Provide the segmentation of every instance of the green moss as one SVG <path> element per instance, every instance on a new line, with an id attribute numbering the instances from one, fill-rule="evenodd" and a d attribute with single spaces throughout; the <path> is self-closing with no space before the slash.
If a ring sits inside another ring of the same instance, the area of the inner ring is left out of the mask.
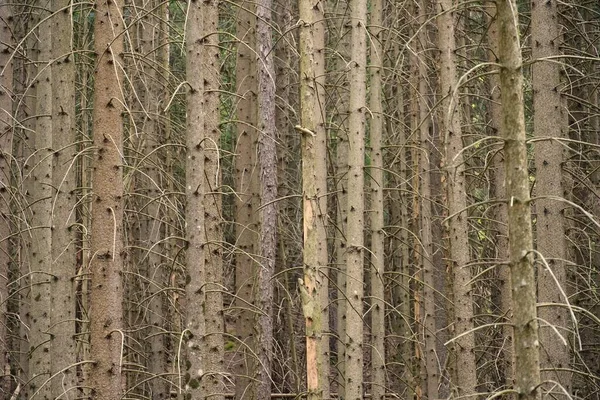
<path id="1" fill-rule="evenodd" d="M 193 389 L 198 389 L 200 385 L 200 384 L 199 380 L 195 379 L 191 379 L 188 383 L 189 386 Z"/>

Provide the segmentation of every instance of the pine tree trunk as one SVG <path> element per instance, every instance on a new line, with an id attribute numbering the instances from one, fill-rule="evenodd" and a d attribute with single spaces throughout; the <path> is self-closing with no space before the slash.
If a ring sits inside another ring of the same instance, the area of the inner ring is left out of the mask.
<path id="1" fill-rule="evenodd" d="M 419 260 L 421 267 L 422 298 L 415 299 L 416 307 L 421 309 L 414 314 L 420 324 L 419 330 L 422 334 L 421 341 L 421 386 L 423 395 L 429 399 L 438 399 L 438 387 L 440 378 L 436 348 L 435 297 L 435 266 L 433 260 L 433 208 L 431 202 L 431 163 L 430 156 L 432 152 L 431 143 L 432 137 L 431 132 L 433 128 L 430 116 L 428 96 L 429 88 L 427 61 L 423 54 L 428 46 L 428 39 L 426 23 L 427 17 L 426 13 L 430 4 L 429 0 L 421 0 L 419 5 L 415 5 L 415 18 L 420 24 L 415 28 L 419 30 L 415 40 L 418 54 L 422 55 L 416 60 L 417 92 L 418 99 L 413 99 L 417 104 L 418 109 L 417 113 L 416 136 L 419 140 L 417 152 L 414 157 L 418 160 L 418 184 L 415 190 L 419 197 L 420 209 L 420 227 L 418 235 L 420 239 Z"/>
<path id="2" fill-rule="evenodd" d="M 512 286 L 514 345 L 516 379 L 514 388 L 521 400 L 530 400 L 539 399 L 540 389 L 539 343 L 536 304 L 536 290 L 533 263 L 533 245 L 529 189 L 529 179 L 524 114 L 522 62 L 519 35 L 517 6 L 514 0 L 497 1 L 497 16 L 499 24 L 499 45 L 500 81 L 503 119 L 502 130 L 504 138 L 505 172 L 506 198 L 508 202 L 509 258 Z"/>
<path id="3" fill-rule="evenodd" d="M 49 332 L 51 321 L 46 305 L 51 299 L 50 287 L 52 271 L 52 259 L 47 255 L 52 254 L 52 205 L 53 201 L 52 178 L 52 103 L 51 44 L 52 31 L 49 17 L 50 11 L 40 11 L 37 36 L 46 40 L 38 39 L 36 58 L 37 73 L 34 84 L 36 88 L 35 114 L 34 152 L 33 156 L 34 164 L 31 174 L 31 228 L 30 262 L 31 278 L 31 305 L 30 311 L 31 321 L 29 370 L 31 379 L 30 390 L 42 399 L 51 398 L 50 385 L 44 383 L 51 375 L 50 343 L 51 339 Z"/>
<path id="4" fill-rule="evenodd" d="M 366 69 L 367 55 L 366 26 L 367 4 L 366 0 L 350 0 L 351 35 L 349 69 L 349 82 L 348 161 L 348 185 L 347 202 L 346 293 L 347 308 L 346 313 L 345 360 L 345 399 L 357 399 L 363 398 L 363 340 L 364 250 L 364 146 L 366 126 Z"/>
<path id="5" fill-rule="evenodd" d="M 466 209 L 467 203 L 467 194 L 465 190 L 465 169 L 460 111 L 458 80 L 456 68 L 455 18 L 452 9 L 454 3 L 450 0 L 437 0 L 437 8 L 438 44 L 440 52 L 440 91 L 442 96 L 440 117 L 445 150 L 444 166 L 446 170 L 447 200 L 449 217 L 447 230 L 452 277 L 452 286 L 454 309 L 453 333 L 455 338 L 452 347 L 453 362 L 450 367 L 454 394 L 458 397 L 469 396 L 475 393 L 477 384 L 475 354 L 475 337 L 473 331 L 473 305 L 471 281 L 469 235 Z"/>
<path id="6" fill-rule="evenodd" d="M 335 253 L 333 271 L 335 269 L 336 303 L 335 330 L 337 338 L 336 343 L 336 387 L 339 398 L 345 398 L 345 387 L 344 380 L 346 368 L 345 354 L 347 305 L 346 298 L 346 274 L 347 218 L 348 170 L 348 96 L 349 80 L 345 71 L 349 54 L 349 41 L 348 0 L 329 0 L 327 4 L 328 13 L 326 17 L 333 23 L 329 27 L 329 43 L 335 47 L 335 72 L 328 74 L 328 80 L 327 84 L 335 94 L 331 108 L 331 135 L 335 142 L 335 202 L 336 206 L 335 213 L 334 245 Z"/>
<path id="7" fill-rule="evenodd" d="M 50 349 L 52 379 L 51 390 L 53 398 L 75 399 L 77 392 L 77 372 L 75 367 L 69 367 L 76 363 L 75 289 L 76 259 L 75 211 L 76 203 L 76 181 L 74 160 L 77 150 L 75 146 L 75 66 L 72 45 L 72 20 L 70 10 L 70 0 L 53 0 L 52 7 L 54 14 L 52 20 L 52 57 L 55 61 L 52 67 L 52 99 L 52 142 L 53 156 L 52 177 L 54 190 L 52 224 L 52 270 L 50 318 L 51 324 L 52 344 Z"/>
<path id="8" fill-rule="evenodd" d="M 384 286 L 385 257 L 384 248 L 384 200 L 383 134 L 382 79 L 384 57 L 383 50 L 383 2 L 379 0 L 374 0 L 371 5 L 371 18 L 369 31 L 372 35 L 370 61 L 370 93 L 369 106 L 372 116 L 370 128 L 371 166 L 369 172 L 371 179 L 370 185 L 371 193 L 371 252 L 370 276 L 371 288 L 370 299 L 372 335 L 371 352 L 371 399 L 385 400 L 386 384 L 385 329 L 385 317 Z"/>
<path id="9" fill-rule="evenodd" d="M 12 252 L 9 240 L 12 230 L 12 222 L 10 206 L 11 202 L 11 175 L 13 136 L 13 124 L 12 117 L 13 101 L 10 94 L 13 90 L 13 64 L 10 60 L 11 47 L 14 39 L 9 22 L 12 18 L 12 11 L 10 6 L 0 7 L 0 89 L 0 140 L 0 376 L 0 397 L 7 397 L 11 387 L 9 355 L 9 342 L 7 325 L 8 297 L 9 293 L 8 286 L 9 267 Z"/>
<path id="10" fill-rule="evenodd" d="M 256 382 L 256 399 L 268 399 L 271 394 L 271 369 L 273 354 L 273 290 L 272 279 L 274 274 L 277 245 L 276 239 L 277 227 L 277 169 L 275 112 L 275 72 L 272 49 L 273 45 L 271 25 L 272 0 L 258 0 L 257 4 L 256 33 L 256 50 L 258 61 L 258 89 L 257 106 L 259 138 L 258 143 L 258 162 L 260 174 L 260 199 L 261 205 L 259 211 L 260 226 L 259 257 L 259 267 L 257 273 L 256 304 L 260 310 L 256 315 L 256 354 L 260 364 L 255 368 L 254 375 Z"/>
<path id="11" fill-rule="evenodd" d="M 502 352 L 500 362 L 500 387 L 506 386 L 512 387 L 514 382 L 513 341 L 513 330 L 509 322 L 512 317 L 512 299 L 510 269 L 507 263 L 509 257 L 508 228 L 508 212 L 506 204 L 500 203 L 494 209 L 493 224 L 490 229 L 495 242 L 497 266 L 496 276 L 499 283 L 499 291 L 497 301 L 500 319 L 506 325 L 502 325 Z M 492 74 L 490 78 L 489 129 L 490 135 L 497 136 L 501 135 L 502 113 L 500 83 L 499 74 Z M 505 186 L 504 153 L 499 151 L 492 156 L 490 172 L 491 188 L 490 198 L 499 199 L 504 198 L 506 191 Z M 494 63 L 498 62 L 499 25 L 496 15 L 496 8 L 494 4 L 490 4 L 490 27 L 488 33 L 489 49 L 488 54 L 489 62 Z"/>
<path id="12" fill-rule="evenodd" d="M 296 127 L 302 138 L 303 221 L 304 253 L 304 278 L 301 284 L 302 302 L 306 328 L 306 350 L 307 398 L 313 400 L 329 398 L 329 362 L 328 355 L 329 341 L 326 335 L 328 320 L 327 241 L 326 230 L 327 206 L 326 133 L 324 127 L 324 110 L 320 107 L 324 102 L 323 86 L 324 56 L 323 6 L 319 1 L 299 1 L 300 19 L 305 23 L 300 27 L 301 125 Z"/>
<path id="13" fill-rule="evenodd" d="M 90 332 L 91 336 L 90 358 L 94 361 L 90 371 L 90 385 L 96 398 L 107 400 L 119 400 L 123 394 L 122 377 L 122 356 L 125 337 L 123 330 L 123 292 L 122 277 L 124 260 L 122 232 L 123 216 L 123 154 L 122 93 L 119 85 L 122 81 L 122 62 L 123 44 L 121 35 L 123 28 L 121 1 L 101 0 L 96 3 L 95 36 L 94 48 L 97 56 L 94 85 L 93 136 L 94 152 L 91 177 L 93 192 L 91 226 Z"/>
<path id="14" fill-rule="evenodd" d="M 211 400 L 223 400 L 225 391 L 224 380 L 225 375 L 223 334 L 224 330 L 223 311 L 223 239 L 222 214 L 220 154 L 220 141 L 221 137 L 220 122 L 221 117 L 219 92 L 220 84 L 220 70 L 218 25 L 219 21 L 219 0 L 211 0 L 202 2 L 202 9 L 204 33 L 203 58 L 202 62 L 204 85 L 203 106 L 206 111 L 204 122 L 205 139 L 203 144 L 205 186 L 204 206 L 206 241 L 204 248 L 205 266 L 205 306 L 203 310 L 206 331 L 204 340 L 205 344 L 203 390 L 205 397 Z"/>
<path id="15" fill-rule="evenodd" d="M 236 21 L 236 34 L 240 41 L 237 50 L 236 75 L 236 91 L 240 98 L 236 101 L 237 135 L 235 165 L 236 214 L 235 218 L 237 251 L 235 257 L 236 306 L 238 310 L 236 325 L 236 336 L 240 342 L 237 346 L 236 363 L 235 400 L 254 399 L 254 390 L 251 377 L 256 366 L 252 352 L 255 347 L 253 327 L 254 304 L 253 297 L 256 270 L 255 255 L 258 250 L 257 220 L 258 196 L 258 174 L 256 170 L 256 144 L 257 136 L 256 127 L 257 79 L 256 74 L 255 33 L 256 17 L 253 3 L 239 0 Z"/>
<path id="16" fill-rule="evenodd" d="M 564 196 L 562 173 L 562 166 L 564 158 L 564 145 L 557 140 L 564 137 L 568 128 L 562 107 L 560 81 L 561 66 L 553 61 L 537 61 L 532 64 L 534 135 L 536 139 L 535 148 L 536 181 L 535 194 L 539 198 L 535 201 L 537 248 L 539 253 L 536 261 L 538 302 L 543 306 L 539 308 L 539 315 L 542 322 L 539 330 L 540 342 L 540 368 L 544 370 L 541 375 L 542 382 L 550 380 L 558 383 L 563 387 L 552 390 L 552 395 L 561 398 L 571 391 L 571 373 L 564 371 L 551 371 L 556 368 L 568 368 L 570 361 L 569 337 L 567 335 L 570 317 L 565 306 L 567 289 L 566 261 L 567 257 L 563 209 L 565 205 L 556 199 Z M 531 25 L 532 45 L 532 56 L 534 60 L 559 55 L 559 18 L 556 1 L 537 2 L 532 0 Z M 552 303 L 563 304 L 552 307 Z"/>
<path id="17" fill-rule="evenodd" d="M 187 253 L 186 302 L 187 357 L 185 379 L 188 399 L 222 399 L 224 395 L 223 376 L 224 354 L 222 308 L 222 284 L 220 199 L 218 193 L 220 182 L 218 175 L 219 116 L 218 73 L 220 66 L 218 60 L 218 35 L 212 34 L 217 31 L 218 15 L 218 4 L 214 1 L 191 4 L 188 10 L 188 29 L 186 33 L 187 61 L 186 71 L 190 88 L 187 105 L 187 137 L 186 192 L 187 206 L 186 211 L 188 246 Z"/>

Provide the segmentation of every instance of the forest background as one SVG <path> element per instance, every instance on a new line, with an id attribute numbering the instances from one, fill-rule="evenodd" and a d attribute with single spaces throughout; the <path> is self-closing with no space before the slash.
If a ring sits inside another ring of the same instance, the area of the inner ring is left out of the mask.
<path id="1" fill-rule="evenodd" d="M 598 251 L 600 220 L 600 4 L 597 0 L 467 1 L 437 0 L 258 0 L 254 1 L 180 0 L 18 0 L 0 2 L 0 394 L 3 399 L 259 399 L 278 398 L 341 399 L 538 398 L 600 399 L 600 259 Z"/>

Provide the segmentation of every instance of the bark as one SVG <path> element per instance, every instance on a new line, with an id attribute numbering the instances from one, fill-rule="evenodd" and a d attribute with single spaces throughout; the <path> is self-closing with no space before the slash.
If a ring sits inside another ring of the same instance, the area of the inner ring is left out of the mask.
<path id="1" fill-rule="evenodd" d="M 533 247 L 529 189 L 529 180 L 524 115 L 522 62 L 519 35 L 517 7 L 515 0 L 497 1 L 497 15 L 499 26 L 499 49 L 500 77 L 504 141 L 506 198 L 508 202 L 509 259 L 512 287 L 515 367 L 516 374 L 514 389 L 522 400 L 539 399 L 540 390 L 539 343 L 536 304 L 536 291 L 533 264 Z"/>
<path id="2" fill-rule="evenodd" d="M 405 92 L 409 85 L 403 84 L 403 71 L 410 62 L 409 60 L 397 73 L 398 81 L 394 103 L 397 121 L 397 136 L 389 140 L 399 144 L 397 156 L 397 173 L 390 176 L 390 181 L 394 183 L 394 189 L 390 194 L 391 209 L 390 214 L 392 221 L 397 225 L 396 232 L 392 239 L 392 258 L 394 275 L 397 282 L 397 288 L 393 293 L 393 304 L 399 310 L 395 318 L 400 339 L 399 358 L 403 365 L 400 391 L 406 390 L 410 399 L 414 398 L 413 355 L 414 343 L 412 343 L 413 334 L 411 290 L 411 268 L 409 244 L 412 239 L 410 235 L 411 220 L 412 216 L 409 212 L 409 203 L 411 199 L 409 182 L 415 175 L 411 166 L 410 149 L 407 131 L 410 126 L 411 114 L 405 112 Z M 396 44 L 396 53 L 398 58 L 402 53 L 400 46 Z"/>
<path id="3" fill-rule="evenodd" d="M 47 40 L 53 36 L 48 11 L 40 11 L 38 34 L 40 38 L 48 38 L 45 40 L 39 39 L 36 63 L 37 73 L 34 83 L 36 87 L 34 149 L 33 159 L 35 163 L 31 172 L 31 228 L 30 260 L 31 282 L 31 304 L 30 309 L 31 321 L 29 370 L 31 379 L 30 390 L 42 399 L 51 399 L 50 385 L 44 383 L 51 375 L 51 367 L 50 348 L 51 338 L 49 330 L 51 325 L 50 316 L 46 307 L 46 301 L 51 298 L 50 288 L 52 272 L 51 258 L 47 256 L 52 253 L 52 200 L 53 196 L 52 185 L 52 88 L 51 84 L 52 78 L 50 62 L 51 56 L 51 40 Z"/>
<path id="4" fill-rule="evenodd" d="M 414 347 L 414 357 L 408 365 L 410 369 L 409 374 L 413 377 L 414 387 L 414 397 L 419 400 L 423 397 L 423 367 L 424 369 L 422 326 L 422 280 L 421 276 L 422 266 L 423 243 L 416 239 L 421 236 L 420 232 L 421 218 L 422 213 L 419 196 L 421 185 L 421 177 L 419 164 L 421 156 L 420 135 L 420 124 L 430 124 L 428 119 L 421 122 L 421 114 L 420 109 L 422 102 L 419 89 L 422 78 L 420 72 L 421 64 L 416 51 L 409 51 L 409 80 L 408 85 L 409 89 L 410 133 L 408 144 L 410 148 L 410 180 L 412 189 L 410 209 L 414 210 L 410 223 L 410 243 L 413 249 L 410 259 L 415 266 L 413 274 L 416 277 L 409 288 L 413 296 L 408 298 L 411 302 L 410 309 L 414 312 L 411 321 L 414 327 L 414 331 L 419 333 L 414 337 L 419 339 L 410 344 Z M 411 34 L 415 33 L 418 28 L 415 21 L 411 29 Z M 420 44 L 416 43 L 413 50 L 420 48 Z M 415 4 L 411 9 L 411 15 L 414 14 Z"/>
<path id="5" fill-rule="evenodd" d="M 300 29 L 301 125 L 296 128 L 302 136 L 303 221 L 303 230 L 304 246 L 303 252 L 304 278 L 301 283 L 302 302 L 306 328 L 306 367 L 308 399 L 320 399 L 329 398 L 329 360 L 328 355 L 329 341 L 327 336 L 328 314 L 327 265 L 328 261 L 326 228 L 327 206 L 326 133 L 324 127 L 324 114 L 321 106 L 324 102 L 323 83 L 325 61 L 324 56 L 323 4 L 319 0 L 299 1 L 300 19 L 304 22 Z"/>
<path id="6" fill-rule="evenodd" d="M 370 273 L 371 291 L 370 298 L 372 335 L 371 352 L 371 398 L 378 400 L 384 400 L 386 389 L 385 327 L 384 278 L 385 263 L 384 244 L 384 198 L 383 149 L 382 145 L 383 137 L 382 81 L 383 63 L 383 6 L 382 0 L 374 0 L 371 6 L 370 32 L 372 36 L 370 60 L 370 93 L 369 106 L 372 116 L 370 127 L 371 163 L 370 173 L 371 205 L 371 216 L 370 220 L 371 236 L 371 258 Z"/>
<path id="7" fill-rule="evenodd" d="M 260 173 L 260 200 L 261 204 L 259 212 L 260 226 L 259 257 L 260 263 L 257 276 L 256 304 L 260 310 L 256 315 L 256 354 L 260 364 L 255 368 L 256 392 L 256 398 L 261 399 L 269 398 L 271 394 L 271 368 L 273 352 L 273 286 L 271 281 L 274 275 L 277 245 L 277 202 L 277 164 L 276 141 L 277 134 L 275 123 L 276 106 L 275 99 L 275 72 L 272 49 L 273 45 L 271 25 L 272 17 L 272 0 L 259 0 L 257 4 L 256 33 L 256 44 L 258 79 L 257 111 L 259 124 L 258 155 L 258 161 Z"/>
<path id="8" fill-rule="evenodd" d="M 36 86 L 32 80 L 37 74 L 37 63 L 30 63 L 28 57 L 20 57 L 12 60 L 17 64 L 14 70 L 16 77 L 13 81 L 15 85 L 16 102 L 21 101 L 21 105 L 15 104 L 16 123 L 15 138 L 22 137 L 14 146 L 15 154 L 23 162 L 18 164 L 26 173 L 21 176 L 17 175 L 17 185 L 23 185 L 21 195 L 24 202 L 28 202 L 33 192 L 33 180 L 29 179 L 35 162 L 33 154 L 36 124 L 35 112 L 36 106 Z M 32 238 L 28 235 L 20 235 L 16 243 L 18 249 L 16 253 L 18 268 L 16 275 L 20 278 L 18 307 L 19 333 L 19 364 L 18 377 L 24 382 L 28 382 L 30 378 L 29 367 L 30 353 L 31 301 L 31 284 L 30 263 L 26 262 L 30 253 L 29 242 Z M 25 41 L 27 48 L 37 51 L 37 36 L 33 35 L 26 36 L 38 20 L 25 4 L 21 3 L 15 6 L 13 16 L 27 14 L 14 22 L 16 42 Z M 28 230 L 31 222 L 29 218 L 22 218 L 19 222 L 18 229 L 22 232 Z M 30 396 L 30 389 L 29 385 L 22 385 L 20 395 L 26 398 Z"/>
<path id="9" fill-rule="evenodd" d="M 52 87 L 52 143 L 53 155 L 52 178 L 54 191 L 52 202 L 52 269 L 50 317 L 52 341 L 50 349 L 52 381 L 51 390 L 53 398 L 75 399 L 77 392 L 77 372 L 75 367 L 71 367 L 76 361 L 76 345 L 75 341 L 76 325 L 75 307 L 76 303 L 75 293 L 76 255 L 77 249 L 75 232 L 76 182 L 74 161 L 76 152 L 75 123 L 75 67 L 72 45 L 72 28 L 70 6 L 70 0 L 55 0 L 51 3 L 54 14 L 52 21 L 52 74 L 53 78 Z"/>
<path id="10" fill-rule="evenodd" d="M 12 118 L 13 100 L 11 95 L 13 91 L 13 64 L 10 60 L 10 55 L 13 38 L 9 22 L 12 17 L 12 8 L 8 6 L 0 7 L 0 376 L 0 393 L 6 397 L 11 388 L 9 354 L 9 343 L 7 324 L 8 298 L 9 294 L 8 285 L 9 267 L 11 260 L 11 248 L 9 240 L 12 231 L 11 202 L 11 175 L 13 136 L 13 123 Z"/>
<path id="11" fill-rule="evenodd" d="M 440 53 L 440 89 L 442 98 L 441 105 L 441 124 L 445 150 L 444 164 L 446 175 L 448 214 L 449 218 L 447 228 L 449 247 L 449 253 L 452 275 L 452 288 L 454 308 L 453 332 L 455 337 L 452 347 L 453 365 L 450 366 L 454 393 L 457 397 L 469 396 L 475 394 L 477 383 L 475 353 L 475 337 L 473 331 L 473 305 L 471 281 L 469 235 L 466 209 L 467 200 L 463 146 L 457 73 L 456 69 L 455 14 L 452 0 L 437 0 L 437 9 L 438 42 Z"/>
<path id="12" fill-rule="evenodd" d="M 187 301 L 186 316 L 187 346 L 188 350 L 185 375 L 187 398 L 196 399 L 222 399 L 224 395 L 223 378 L 223 357 L 224 353 L 222 309 L 222 274 L 220 200 L 218 192 L 220 184 L 218 173 L 219 114 L 218 77 L 219 64 L 218 57 L 218 36 L 214 34 L 217 30 L 218 16 L 218 3 L 213 1 L 192 4 L 188 10 L 188 29 L 186 33 L 187 63 L 187 72 L 189 86 L 187 116 L 187 135 L 186 190 L 187 208 L 186 215 L 188 234 L 186 290 Z"/>
<path id="13" fill-rule="evenodd" d="M 276 128 L 278 132 L 278 195 L 280 199 L 278 210 L 278 250 L 276 266 L 276 276 L 282 276 L 281 284 L 275 284 L 275 302 L 282 305 L 279 311 L 284 315 L 281 328 L 276 330 L 276 342 L 281 343 L 283 350 L 282 358 L 291 360 L 288 363 L 275 366 L 274 374 L 288 374 L 289 378 L 284 381 L 282 390 L 297 393 L 302 392 L 304 366 L 300 361 L 299 357 L 304 345 L 304 337 L 299 336 L 296 329 L 299 322 L 295 310 L 298 310 L 293 281 L 296 277 L 292 266 L 297 265 L 296 256 L 300 255 L 298 250 L 301 246 L 294 231 L 289 229 L 290 222 L 301 223 L 301 217 L 298 212 L 298 200 L 291 194 L 296 192 L 301 176 L 301 168 L 297 168 L 301 161 L 300 136 L 290 122 L 299 108 L 299 97 L 295 86 L 298 66 L 298 57 L 295 48 L 287 41 L 285 32 L 297 21 L 292 18 L 297 18 L 296 3 L 285 0 L 277 0 L 274 13 L 275 24 L 281 36 L 275 41 L 276 93 L 277 104 L 276 117 Z"/>
<path id="14" fill-rule="evenodd" d="M 364 277 L 363 265 L 364 249 L 364 156 L 366 97 L 366 69 L 367 55 L 366 26 L 367 4 L 366 0 L 351 0 L 350 5 L 351 36 L 350 41 L 349 82 L 348 161 L 348 187 L 353 189 L 348 191 L 347 200 L 346 294 L 347 307 L 346 316 L 345 359 L 345 399 L 360 400 L 363 395 L 363 311 Z"/>
<path id="15" fill-rule="evenodd" d="M 346 320 L 347 309 L 346 294 L 346 270 L 347 222 L 346 218 L 347 214 L 348 174 L 348 93 L 349 79 L 345 72 L 349 53 L 349 41 L 348 0 L 336 1 L 332 0 L 326 4 L 331 14 L 327 15 L 331 21 L 329 38 L 332 46 L 335 46 L 335 73 L 328 75 L 330 81 L 328 83 L 335 95 L 331 112 L 332 128 L 336 149 L 335 158 L 335 178 L 336 208 L 334 238 L 336 281 L 336 315 L 335 319 L 336 345 L 337 393 L 340 398 L 345 398 L 345 386 L 344 381 L 346 365 L 345 361 Z"/>
<path id="16" fill-rule="evenodd" d="M 416 38 L 416 44 L 417 54 L 421 55 L 415 62 L 416 68 L 415 72 L 417 83 L 416 104 L 417 108 L 415 129 L 418 142 L 416 158 L 418 165 L 418 182 L 415 188 L 415 192 L 419 197 L 420 216 L 419 245 L 419 262 L 421 267 L 422 299 L 415 298 L 416 307 L 421 308 L 415 311 L 415 317 L 421 325 L 419 329 L 422 333 L 421 342 L 421 368 L 420 372 L 422 393 L 428 399 L 438 399 L 438 388 L 440 376 L 436 351 L 435 296 L 435 267 L 433 259 L 434 254 L 431 194 L 431 132 L 433 128 L 429 112 L 429 102 L 427 97 L 429 89 L 427 62 L 423 54 L 428 45 L 428 38 L 426 24 L 426 13 L 430 4 L 428 0 L 423 0 L 415 8 L 415 17 L 419 23 L 419 31 Z"/>
<path id="17" fill-rule="evenodd" d="M 563 371 L 570 365 L 570 355 L 568 331 L 569 313 L 565 306 L 552 306 L 553 303 L 564 305 L 566 300 L 562 294 L 567 292 L 566 260 L 567 256 L 563 209 L 563 203 L 544 197 L 549 196 L 556 198 L 563 197 L 562 163 L 564 159 L 563 144 L 559 142 L 560 138 L 564 138 L 567 132 L 561 98 L 560 65 L 553 61 L 539 60 L 532 65 L 534 128 L 535 143 L 536 193 L 536 224 L 537 248 L 539 254 L 537 263 L 537 290 L 539 304 L 552 303 L 539 309 L 540 324 L 540 368 L 544 370 L 541 375 L 542 381 L 558 382 L 563 388 L 552 390 L 552 396 L 562 397 L 571 392 L 571 373 Z M 556 1 L 539 2 L 532 0 L 532 23 L 531 27 L 532 41 L 532 56 L 535 60 L 559 55 L 559 19 Z M 543 388 L 551 388 L 555 384 L 546 384 Z"/>
<path id="18" fill-rule="evenodd" d="M 92 396 L 104 400 L 116 400 L 122 397 L 122 356 L 125 334 L 123 330 L 123 291 L 122 278 L 124 259 L 122 232 L 123 214 L 123 128 L 122 121 L 123 101 L 121 89 L 123 44 L 121 35 L 123 28 L 121 1 L 101 0 L 96 3 L 95 36 L 94 49 L 97 55 L 94 86 L 93 135 L 94 154 L 92 162 L 92 177 L 93 199 L 91 223 L 91 247 L 90 322 L 90 357 L 94 363 L 90 370 L 89 385 L 93 388 Z"/>
<path id="19" fill-rule="evenodd" d="M 204 365 L 205 376 L 203 379 L 202 390 L 206 398 L 213 400 L 223 400 L 225 391 L 224 380 L 225 368 L 224 364 L 223 278 L 223 256 L 222 245 L 223 241 L 221 183 L 219 159 L 219 147 L 221 135 L 220 126 L 221 111 L 219 94 L 220 82 L 220 72 L 218 24 L 219 18 L 219 0 L 203 1 L 202 8 L 204 33 L 205 37 L 202 56 L 204 87 L 203 107 L 207 110 L 204 119 L 204 164 L 205 186 L 204 206 L 206 241 L 204 248 L 205 266 L 205 306 L 203 312 L 206 327 Z"/>
<path id="20" fill-rule="evenodd" d="M 512 318 L 512 299 L 510 269 L 508 264 L 509 254 L 507 204 L 501 203 L 494 207 L 491 230 L 496 249 L 495 259 L 497 260 L 496 275 L 499 285 L 499 291 L 497 301 L 499 309 L 499 321 L 505 323 L 502 328 L 502 341 L 500 365 L 500 382 L 502 386 L 512 387 L 514 382 L 513 341 L 513 330 L 509 323 Z M 491 136 L 497 136 L 501 135 L 502 112 L 499 74 L 492 74 L 490 78 L 489 131 Z M 495 200 L 504 198 L 506 191 L 505 186 L 504 155 L 503 151 L 497 151 L 492 155 L 491 166 L 491 190 L 490 197 Z M 494 63 L 498 62 L 498 33 L 499 25 L 496 16 L 496 7 L 492 4 L 490 10 L 490 17 L 488 61 Z"/>
<path id="21" fill-rule="evenodd" d="M 236 400 L 253 399 L 253 390 L 251 378 L 255 367 L 252 354 L 248 349 L 254 349 L 253 324 L 254 305 L 253 296 L 255 269 L 254 256 L 258 250 L 257 223 L 258 175 L 256 171 L 256 102 L 257 90 L 255 52 L 255 23 L 254 6 L 250 2 L 240 1 L 236 21 L 237 36 L 240 40 L 237 50 L 236 75 L 236 92 L 240 97 L 236 102 L 237 126 L 237 134 L 235 166 L 236 214 L 236 243 L 239 250 L 235 256 L 236 307 L 239 311 L 236 317 L 236 336 L 240 343 L 237 348 L 235 396 Z"/>
<path id="22" fill-rule="evenodd" d="M 78 258 L 78 272 L 76 280 L 78 286 L 79 298 L 78 312 L 85 315 L 89 315 L 90 293 L 90 282 L 88 278 L 90 270 L 91 256 L 90 251 L 83 251 L 87 238 L 83 229 L 78 232 L 78 239 L 83 243 Z M 80 189 L 79 195 L 84 199 L 78 218 L 82 226 L 91 227 L 91 212 L 84 212 L 85 209 L 91 209 L 92 200 L 91 179 L 91 157 L 81 157 L 79 167 L 82 172 L 76 181 Z M 77 105 L 83 110 L 91 110 L 81 114 L 81 136 L 86 137 L 92 137 L 92 108 L 93 100 L 91 96 L 82 96 L 76 99 Z M 88 318 L 79 322 L 78 327 L 82 340 L 78 342 L 77 354 L 83 360 L 90 360 L 90 322 Z M 72 44 L 76 48 L 88 48 L 92 46 L 83 33 L 89 31 L 91 22 L 87 18 L 83 24 L 74 24 L 74 38 L 79 38 Z M 81 80 L 86 83 L 94 72 L 94 65 L 84 64 L 79 71 Z M 88 382 L 92 369 L 91 363 L 87 363 L 81 366 L 80 376 L 81 382 Z M 81 389 L 81 395 L 87 398 L 91 397 L 91 388 L 84 385 Z M 84 150 L 89 144 L 81 143 L 77 146 L 78 151 Z M 76 10 L 86 10 L 85 6 L 81 5 Z"/>

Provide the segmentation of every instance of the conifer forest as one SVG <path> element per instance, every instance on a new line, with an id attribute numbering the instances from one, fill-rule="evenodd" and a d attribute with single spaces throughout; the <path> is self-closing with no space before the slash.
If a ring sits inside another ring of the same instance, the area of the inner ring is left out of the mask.
<path id="1" fill-rule="evenodd" d="M 267 400 L 271 399 L 408 400 L 600 400 L 600 0 L 0 0 L 0 400 Z"/>

